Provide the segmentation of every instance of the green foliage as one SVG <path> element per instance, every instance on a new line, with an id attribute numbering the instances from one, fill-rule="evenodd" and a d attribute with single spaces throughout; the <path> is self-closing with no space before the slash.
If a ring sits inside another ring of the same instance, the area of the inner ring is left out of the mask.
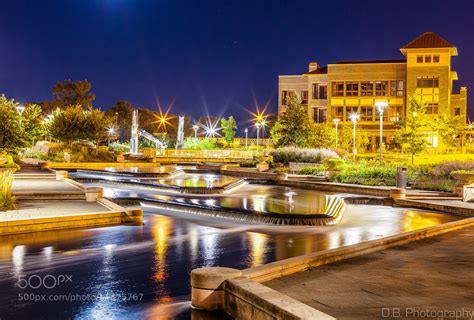
<path id="1" fill-rule="evenodd" d="M 350 183 L 355 184 L 379 186 L 391 186 L 395 185 L 396 173 L 396 167 L 391 165 L 381 165 L 378 163 L 370 161 L 364 161 L 362 162 L 346 164 L 339 173 L 332 177 L 332 182 Z"/>
<path id="2" fill-rule="evenodd" d="M 254 159 L 250 160 L 248 160 L 240 162 L 240 167 L 247 167 L 251 168 L 249 167 L 255 168 L 257 166 L 258 160 Z"/>
<path id="3" fill-rule="evenodd" d="M 460 135 L 464 131 L 466 126 L 465 119 L 461 116 L 453 116 L 446 114 L 439 114 L 435 119 L 433 125 L 433 129 L 437 131 L 438 135 L 441 137 L 445 144 L 449 147 L 454 147 L 454 142 L 456 137 Z"/>
<path id="4" fill-rule="evenodd" d="M 431 125 L 425 114 L 425 107 L 421 101 L 413 96 L 409 96 L 409 100 L 407 113 L 407 117 L 395 124 L 398 129 L 396 138 L 401 144 L 403 149 L 407 150 L 411 155 L 413 165 L 415 155 L 425 150 L 428 144 L 426 138 L 425 129 Z"/>
<path id="5" fill-rule="evenodd" d="M 124 153 L 129 152 L 130 148 L 129 142 L 126 142 L 122 143 L 118 141 L 117 141 L 110 143 L 109 147 L 113 152 L 118 153 Z"/>
<path id="6" fill-rule="evenodd" d="M 193 138 L 188 137 L 184 139 L 184 149 L 194 149 L 203 150 L 214 149 L 218 148 L 216 142 L 211 141 L 208 139 L 198 139 L 197 141 Z"/>
<path id="7" fill-rule="evenodd" d="M 56 139 L 61 141 L 69 145 L 74 141 L 85 138 L 86 124 L 86 115 L 81 106 L 77 106 L 72 106 L 68 107 L 63 110 L 58 109 L 54 112 L 53 117 L 48 124 L 48 130 L 51 136 Z"/>
<path id="8" fill-rule="evenodd" d="M 43 112 L 41 106 L 34 104 L 30 104 L 26 106 L 26 107 L 22 115 L 22 119 L 21 123 L 25 136 L 25 138 L 31 146 L 34 142 L 44 137 L 46 133 L 46 128 L 44 124 Z"/>
<path id="9" fill-rule="evenodd" d="M 232 143 L 236 134 L 235 130 L 238 129 L 237 124 L 232 115 L 227 120 L 224 118 L 221 119 L 221 124 L 222 130 L 224 134 L 224 138 L 227 143 Z"/>
<path id="10" fill-rule="evenodd" d="M 14 161 L 12 156 L 4 153 L 0 153 L 0 168 L 18 169 L 19 167 Z"/>
<path id="11" fill-rule="evenodd" d="M 0 150 L 4 150 L 9 153 L 13 153 L 16 154 L 20 148 L 26 146 L 25 136 L 24 132 L 20 126 L 20 118 L 19 113 L 14 109 L 20 105 L 12 99 L 8 100 L 4 95 L 0 95 Z"/>
<path id="12" fill-rule="evenodd" d="M 16 208 L 15 207 L 15 198 L 12 193 L 13 175 L 13 171 L 9 170 L 4 170 L 0 169 L 0 211 L 4 211 Z"/>
<path id="13" fill-rule="evenodd" d="M 92 110 L 85 112 L 85 130 L 82 136 L 86 139 L 94 142 L 96 146 L 96 152 L 98 152 L 98 148 L 101 142 L 106 141 L 109 137 L 108 129 L 112 123 L 112 119 L 106 116 L 105 113 L 98 109 L 92 109 Z"/>
<path id="14" fill-rule="evenodd" d="M 68 79 L 63 82 L 59 82 L 53 86 L 52 91 L 54 98 L 54 103 L 55 107 L 60 108 L 64 108 L 70 106 L 79 106 L 85 109 L 92 109 L 92 103 L 95 99 L 95 95 L 90 92 L 91 88 L 91 84 L 86 80 L 72 81 Z"/>
<path id="15" fill-rule="evenodd" d="M 308 146 L 312 148 L 330 148 L 335 146 L 335 128 L 329 123 L 316 123 L 311 120 L 311 132 L 307 142 Z"/>
<path id="16" fill-rule="evenodd" d="M 298 174 L 303 175 L 322 175 L 327 169 L 326 165 L 322 164 L 323 165 L 313 166 L 309 166 L 302 169 L 297 172 Z"/>
<path id="17" fill-rule="evenodd" d="M 343 159 L 339 158 L 328 158 L 324 160 L 324 163 L 327 168 L 327 170 L 334 171 L 342 170 L 344 167 L 345 163 Z"/>
<path id="18" fill-rule="evenodd" d="M 108 139 L 109 135 L 107 129 L 111 124 L 112 120 L 101 111 L 99 109 L 95 109 L 84 111 L 82 107 L 78 105 L 79 106 L 71 106 L 61 110 L 57 109 L 54 113 L 52 120 L 48 124 L 48 128 L 51 136 L 65 143 L 70 146 L 74 141 L 81 140 L 88 140 L 95 143 L 96 147 L 98 147 L 100 143 Z"/>
<path id="19" fill-rule="evenodd" d="M 313 121 L 310 117 L 301 103 L 301 97 L 297 94 L 288 95 L 286 111 L 280 115 L 270 132 L 272 138 L 276 147 L 282 147 L 287 146 L 310 147 L 312 134 L 315 130 Z"/>
<path id="20" fill-rule="evenodd" d="M 269 153 L 273 158 L 274 162 L 283 163 L 298 162 L 315 163 L 319 163 L 324 160 L 328 158 L 337 158 L 338 156 L 336 152 L 324 148 L 318 149 L 309 149 L 290 147 L 285 147 L 274 150 Z"/>

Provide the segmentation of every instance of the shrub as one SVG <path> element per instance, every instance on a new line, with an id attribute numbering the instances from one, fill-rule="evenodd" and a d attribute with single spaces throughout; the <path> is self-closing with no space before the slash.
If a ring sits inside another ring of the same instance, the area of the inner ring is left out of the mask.
<path id="1" fill-rule="evenodd" d="M 467 161 L 463 162 L 457 161 L 448 161 L 450 162 L 445 162 L 434 166 L 433 171 L 433 175 L 437 177 L 450 178 L 450 173 L 454 171 L 458 171 L 462 170 L 467 171 L 473 171 L 474 169 L 474 161 Z"/>
<path id="2" fill-rule="evenodd" d="M 347 164 L 342 170 L 342 171 L 333 177 L 332 181 L 336 182 L 377 186 L 388 186 L 395 185 L 396 173 L 396 167 L 391 165 L 382 165 L 372 162 L 358 162 L 360 163 Z"/>
<path id="3" fill-rule="evenodd" d="M 202 150 L 215 149 L 218 147 L 216 143 L 207 139 L 198 139 L 197 141 L 193 138 L 192 138 L 187 137 L 184 141 L 183 146 L 186 149 L 195 149 Z"/>
<path id="4" fill-rule="evenodd" d="M 12 193 L 13 175 L 13 171 L 6 169 L 0 169 L 0 180 L 1 184 L 0 189 L 0 211 L 4 211 L 16 208 L 15 207 L 15 198 Z"/>
<path id="5" fill-rule="evenodd" d="M 324 163 L 327 168 L 327 170 L 336 171 L 342 170 L 344 167 L 345 163 L 343 159 L 339 158 L 329 158 L 325 160 Z"/>
<path id="6" fill-rule="evenodd" d="M 320 175 L 324 173 L 327 169 L 328 168 L 324 165 L 320 165 L 316 166 L 308 166 L 298 171 L 297 173 L 301 175 Z"/>
<path id="7" fill-rule="evenodd" d="M 256 167 L 256 166 L 258 162 L 256 159 L 252 159 L 252 160 L 243 161 L 240 163 L 240 167 Z"/>
<path id="8" fill-rule="evenodd" d="M 110 147 L 111 150 L 116 153 L 124 153 L 129 152 L 130 148 L 130 147 L 129 143 L 121 143 L 118 141 L 114 141 L 116 142 L 112 142 L 109 147 Z"/>
<path id="9" fill-rule="evenodd" d="M 320 149 L 308 149 L 293 147 L 286 147 L 284 148 L 280 148 L 276 150 L 270 152 L 270 154 L 273 158 L 275 162 L 285 163 L 294 162 L 320 163 L 324 160 L 330 158 L 338 158 L 337 153 L 331 150 L 322 148 Z"/>

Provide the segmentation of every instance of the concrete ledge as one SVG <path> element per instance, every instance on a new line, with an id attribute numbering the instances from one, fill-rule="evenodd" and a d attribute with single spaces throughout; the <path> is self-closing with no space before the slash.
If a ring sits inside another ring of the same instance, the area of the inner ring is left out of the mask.
<path id="1" fill-rule="evenodd" d="M 119 162 L 112 162 L 94 163 L 88 162 L 90 163 L 77 163 L 55 162 L 46 162 L 42 164 L 42 168 L 49 169 L 77 169 L 81 168 L 86 169 L 101 169 L 107 167 L 137 167 L 135 166 L 144 167 L 155 167 L 161 164 L 146 162 L 127 162 L 123 163 Z"/>
<path id="2" fill-rule="evenodd" d="M 430 202 L 429 200 L 400 199 L 396 199 L 398 200 L 394 200 L 394 204 L 398 206 L 422 209 L 432 210 L 450 213 L 467 216 L 474 217 L 474 209 L 466 207 L 456 206 L 451 205 L 447 204 Z M 435 200 L 442 200 L 440 199 L 432 199 Z"/>
<path id="3" fill-rule="evenodd" d="M 329 320 L 334 318 L 324 313 L 298 301 L 270 288 L 243 277 L 229 280 L 224 283 L 225 293 L 225 299 L 224 311 L 236 319 L 286 319 L 290 320 L 297 319 Z"/>
<path id="4" fill-rule="evenodd" d="M 352 193 L 358 194 L 375 196 L 382 197 L 390 197 L 390 187 L 370 186 L 366 186 L 350 184 L 339 183 L 325 182 L 316 182 L 298 181 L 289 179 L 291 180 L 277 180 L 276 184 L 285 186 L 316 190 L 329 192 Z"/>
<path id="5" fill-rule="evenodd" d="M 258 282 L 264 282 L 298 272 L 304 271 L 310 268 L 373 252 L 408 243 L 421 239 L 449 232 L 474 225 L 474 217 L 460 220 L 401 234 L 374 240 L 368 241 L 353 245 L 329 250 L 322 251 L 287 259 L 243 270 L 243 276 L 247 277 Z"/>

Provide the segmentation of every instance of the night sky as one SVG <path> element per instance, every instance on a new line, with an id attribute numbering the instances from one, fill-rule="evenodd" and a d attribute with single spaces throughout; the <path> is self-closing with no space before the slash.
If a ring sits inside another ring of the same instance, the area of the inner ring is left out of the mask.
<path id="1" fill-rule="evenodd" d="M 21 102 L 51 100 L 51 85 L 65 79 L 89 79 L 97 96 L 95 106 L 107 109 L 119 100 L 127 100 L 135 105 L 157 110 L 159 103 L 164 109 L 172 103 L 172 113 L 189 114 L 198 117 L 207 111 L 214 115 L 233 115 L 240 119 L 249 118 L 245 110 L 268 104 L 270 112 L 276 112 L 278 74 L 299 74 L 305 72 L 309 61 L 315 61 L 323 65 L 341 60 L 364 59 L 403 59 L 398 49 L 425 31 L 434 31 L 458 47 L 459 56 L 453 62 L 460 79 L 454 86 L 467 86 L 471 93 L 474 88 L 474 0 L 456 1 L 399 1 L 276 1 L 218 1 L 110 0 L 44 1 L 0 0 L 0 92 Z M 471 99 L 469 100 L 471 119 L 474 112 Z"/>

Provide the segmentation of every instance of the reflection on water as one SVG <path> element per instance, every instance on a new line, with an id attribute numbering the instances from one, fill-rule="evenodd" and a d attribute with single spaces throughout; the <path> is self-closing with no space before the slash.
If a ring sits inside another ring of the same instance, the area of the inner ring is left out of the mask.
<path id="1" fill-rule="evenodd" d="M 139 173 L 150 174 L 154 173 L 157 174 L 164 173 L 168 173 L 181 169 L 175 166 L 158 166 L 154 167 L 106 167 L 101 170 L 113 173 Z"/>
<path id="2" fill-rule="evenodd" d="M 212 174 L 183 174 L 175 178 L 162 179 L 158 179 L 155 183 L 159 185 L 165 185 L 179 187 L 206 188 L 216 188 L 223 187 L 231 183 L 235 182 L 239 180 L 238 178 L 228 176 Z M 148 179 L 147 182 L 151 182 Z"/>
<path id="3" fill-rule="evenodd" d="M 247 225 L 228 221 L 203 218 L 199 221 L 183 220 L 170 217 L 173 213 L 164 211 L 150 211 L 145 214 L 145 223 L 144 227 L 122 226 L 82 230 L 73 230 L 0 237 L 0 285 L 2 289 L 0 296 L 0 317 L 5 318 L 58 318 L 58 310 L 62 310 L 61 318 L 73 317 L 78 319 L 109 318 L 153 318 L 162 312 L 174 318 L 189 319 L 189 273 L 193 268 L 205 266 L 221 266 L 245 268 L 317 251 L 333 248 L 438 224 L 457 219 L 448 215 L 380 206 L 348 205 L 345 216 L 339 226 L 323 227 Z M 73 281 L 51 289 L 21 289 L 14 285 L 21 277 L 35 275 L 45 276 L 49 274 L 56 276 L 61 274 L 72 276 Z M 18 293 L 47 294 L 89 294 L 100 298 L 95 300 L 64 302 L 18 302 Z"/>

